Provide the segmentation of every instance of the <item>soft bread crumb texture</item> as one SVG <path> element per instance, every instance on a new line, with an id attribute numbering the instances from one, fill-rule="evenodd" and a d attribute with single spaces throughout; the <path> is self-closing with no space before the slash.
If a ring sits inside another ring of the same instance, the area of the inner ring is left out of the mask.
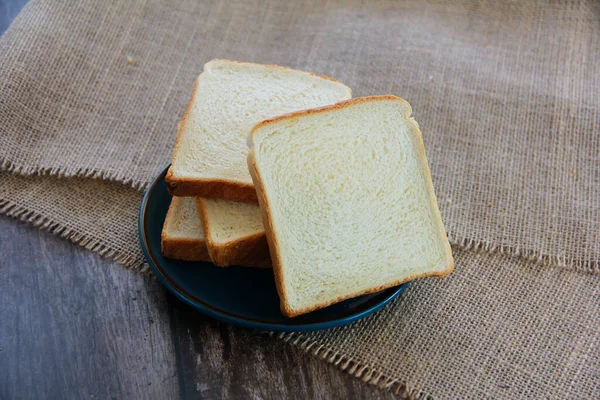
<path id="1" fill-rule="evenodd" d="M 204 233 L 202 229 L 194 198 L 188 197 L 173 197 L 171 201 L 171 211 L 167 216 L 165 223 L 165 236 L 169 239 L 187 239 L 194 240 L 205 239 Z"/>
<path id="2" fill-rule="evenodd" d="M 264 230 L 261 213 L 259 206 L 256 204 L 217 199 L 202 199 L 206 212 L 205 216 L 208 227 L 207 232 L 213 242 L 218 243 L 229 243 L 250 236 L 260 234 L 264 235 Z"/>
<path id="3" fill-rule="evenodd" d="M 351 100 L 335 106 L 282 117 L 259 124 L 255 127 L 249 140 L 252 150 L 248 162 L 253 173 L 265 219 L 273 263 L 284 314 L 294 316 L 361 294 L 372 292 L 421 276 L 444 275 L 453 269 L 452 255 L 438 209 L 418 124 L 410 116 L 412 111 L 408 103 L 392 95 Z"/>
<path id="4" fill-rule="evenodd" d="M 319 77 L 309 73 L 273 66 L 217 60 L 213 60 L 205 65 L 203 73 L 198 77 L 196 90 L 186 112 L 173 157 L 169 179 L 183 181 L 187 179 L 196 180 L 216 180 L 253 185 L 247 168 L 246 159 L 248 151 L 246 140 L 248 133 L 253 125 L 265 119 L 290 112 L 332 104 L 351 97 L 351 90 L 346 86 L 333 80 Z"/>

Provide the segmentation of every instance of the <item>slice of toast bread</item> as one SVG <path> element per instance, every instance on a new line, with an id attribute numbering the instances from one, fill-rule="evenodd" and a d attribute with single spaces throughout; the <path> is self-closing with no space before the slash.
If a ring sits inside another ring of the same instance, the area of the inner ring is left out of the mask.
<path id="1" fill-rule="evenodd" d="M 249 139 L 250 150 L 248 164 L 257 192 L 270 251 L 283 314 L 292 317 L 312 311 L 352 297 L 374 292 L 420 277 L 447 275 L 453 270 L 453 258 L 438 208 L 419 126 L 411 116 L 412 110 L 407 102 L 395 96 L 375 96 L 355 99 L 318 109 L 300 111 L 261 122 L 252 129 Z"/>
<path id="2" fill-rule="evenodd" d="M 252 180 L 247 169 L 246 158 L 248 151 L 246 144 L 247 135 L 253 125 L 265 119 L 294 111 L 332 104 L 352 97 L 350 88 L 330 78 L 317 76 L 313 74 L 272 65 L 264 65 L 223 60 L 214 60 L 205 64 L 203 72 L 196 81 L 194 89 L 178 131 L 178 136 L 172 160 L 166 179 L 170 193 L 176 196 L 197 196 L 209 198 L 220 198 L 238 201 L 256 202 L 256 194 Z"/>

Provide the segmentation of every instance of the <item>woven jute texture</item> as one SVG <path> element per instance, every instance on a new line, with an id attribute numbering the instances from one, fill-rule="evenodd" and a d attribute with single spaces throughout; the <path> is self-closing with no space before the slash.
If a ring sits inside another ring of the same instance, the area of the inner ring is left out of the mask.
<path id="1" fill-rule="evenodd" d="M 333 363 L 366 381 L 388 388 L 412 398 L 422 398 L 430 395 L 439 398 L 509 399 L 526 398 L 580 399 L 597 397 L 600 392 L 600 331 L 598 327 L 598 312 L 600 308 L 600 281 L 597 276 L 578 274 L 558 268 L 549 268 L 500 254 L 492 255 L 465 250 L 454 250 L 455 261 L 460 267 L 449 279 L 416 281 L 391 306 L 372 316 L 353 325 L 324 332 L 281 335 L 285 339 Z"/>
<path id="2" fill-rule="evenodd" d="M 112 258 L 128 267 L 143 268 L 144 259 L 140 249 L 137 229 L 138 209 L 142 199 L 142 193 L 124 185 L 92 179 L 74 178 L 63 179 L 50 176 L 44 177 L 22 176 L 0 171 L 0 212 L 27 222 L 65 238 L 107 257 Z"/>
<path id="3" fill-rule="evenodd" d="M 62 3 L 33 1 L 0 41 L 0 124 L 2 132 L 0 162 L 6 170 L 28 174 L 43 173 L 97 177 L 143 187 L 170 158 L 176 127 L 204 63 L 215 57 L 279 64 L 333 76 L 353 88 L 355 96 L 393 93 L 409 101 L 421 126 L 444 221 L 452 242 L 517 253 L 589 270 L 598 270 L 600 247 L 600 7 L 597 2 L 510 3 L 446 2 L 369 3 L 239 2 L 206 3 L 195 1 L 176 3 L 147 0 L 114 2 L 76 1 Z"/>
<path id="4" fill-rule="evenodd" d="M 0 211 L 42 227 L 131 267 L 143 266 L 136 234 L 137 213 L 142 190 L 170 159 L 177 125 L 204 63 L 215 57 L 276 64 L 333 76 L 353 88 L 355 96 L 392 93 L 409 101 L 420 124 L 444 222 L 455 250 L 456 272 L 448 278 L 414 283 L 403 297 L 379 314 L 352 327 L 308 335 L 288 335 L 283 338 L 315 352 L 353 374 L 406 395 L 444 397 L 590 397 L 599 392 L 600 256 L 600 5 L 596 2 L 367 2 L 259 2 L 77 1 L 51 2 L 31 0 L 0 41 Z"/>

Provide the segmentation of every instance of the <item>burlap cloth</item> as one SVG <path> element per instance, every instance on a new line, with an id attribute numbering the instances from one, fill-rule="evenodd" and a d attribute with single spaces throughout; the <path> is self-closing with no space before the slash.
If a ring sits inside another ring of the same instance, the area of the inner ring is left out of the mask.
<path id="1" fill-rule="evenodd" d="M 214 57 L 279 64 L 334 76 L 354 89 L 354 96 L 391 93 L 408 99 L 420 124 L 445 225 L 454 246 L 456 270 L 449 278 L 417 281 L 395 303 L 375 315 L 349 327 L 309 334 L 282 335 L 289 341 L 315 353 L 364 380 L 408 396 L 450 398 L 592 398 L 600 393 L 600 8 L 597 2 L 388 2 L 161 2 L 153 0 L 109 2 L 77 1 L 58 3 L 32 0 L 0 40 L 0 208 L 3 213 L 28 221 L 136 269 L 144 264 L 137 244 L 136 219 L 142 190 L 170 158 L 177 123 L 203 64 Z"/>

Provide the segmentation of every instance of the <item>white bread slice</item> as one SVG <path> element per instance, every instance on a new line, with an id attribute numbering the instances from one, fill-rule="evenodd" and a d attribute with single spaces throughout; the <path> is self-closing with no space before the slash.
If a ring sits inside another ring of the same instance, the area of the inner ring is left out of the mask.
<path id="1" fill-rule="evenodd" d="M 218 199 L 208 199 L 196 197 L 198 211 L 207 240 L 207 246 L 211 259 L 216 265 L 224 267 L 232 265 L 241 265 L 261 267 L 270 267 L 271 265 L 268 246 L 262 221 L 261 211 L 257 204 L 240 202 Z"/>
<path id="2" fill-rule="evenodd" d="M 235 62 L 224 60 L 214 60 L 204 65 L 204 70 L 197 80 L 180 127 L 171 165 L 166 178 L 170 193 L 177 196 L 194 196 L 256 202 L 256 195 L 251 178 L 247 169 L 246 158 L 248 151 L 246 144 L 247 135 L 253 125 L 265 119 L 294 111 L 332 104 L 352 97 L 350 88 L 330 78 L 316 76 L 310 73 L 269 65 Z"/>
<path id="3" fill-rule="evenodd" d="M 161 240 L 162 254 L 168 258 L 190 261 L 211 261 L 208 251 L 206 240 L 201 225 L 195 203 L 193 198 L 179 197 L 173 197 L 170 204 L 163 226 Z"/>
<path id="4" fill-rule="evenodd" d="M 451 250 L 440 216 L 418 124 L 410 117 L 412 110 L 407 102 L 395 96 L 376 96 L 355 99 L 319 109 L 302 111 L 259 123 L 252 129 L 249 139 L 250 150 L 248 164 L 256 187 L 270 249 L 283 314 L 290 317 L 309 312 L 352 297 L 381 290 L 420 277 L 446 275 L 454 269 Z"/>

